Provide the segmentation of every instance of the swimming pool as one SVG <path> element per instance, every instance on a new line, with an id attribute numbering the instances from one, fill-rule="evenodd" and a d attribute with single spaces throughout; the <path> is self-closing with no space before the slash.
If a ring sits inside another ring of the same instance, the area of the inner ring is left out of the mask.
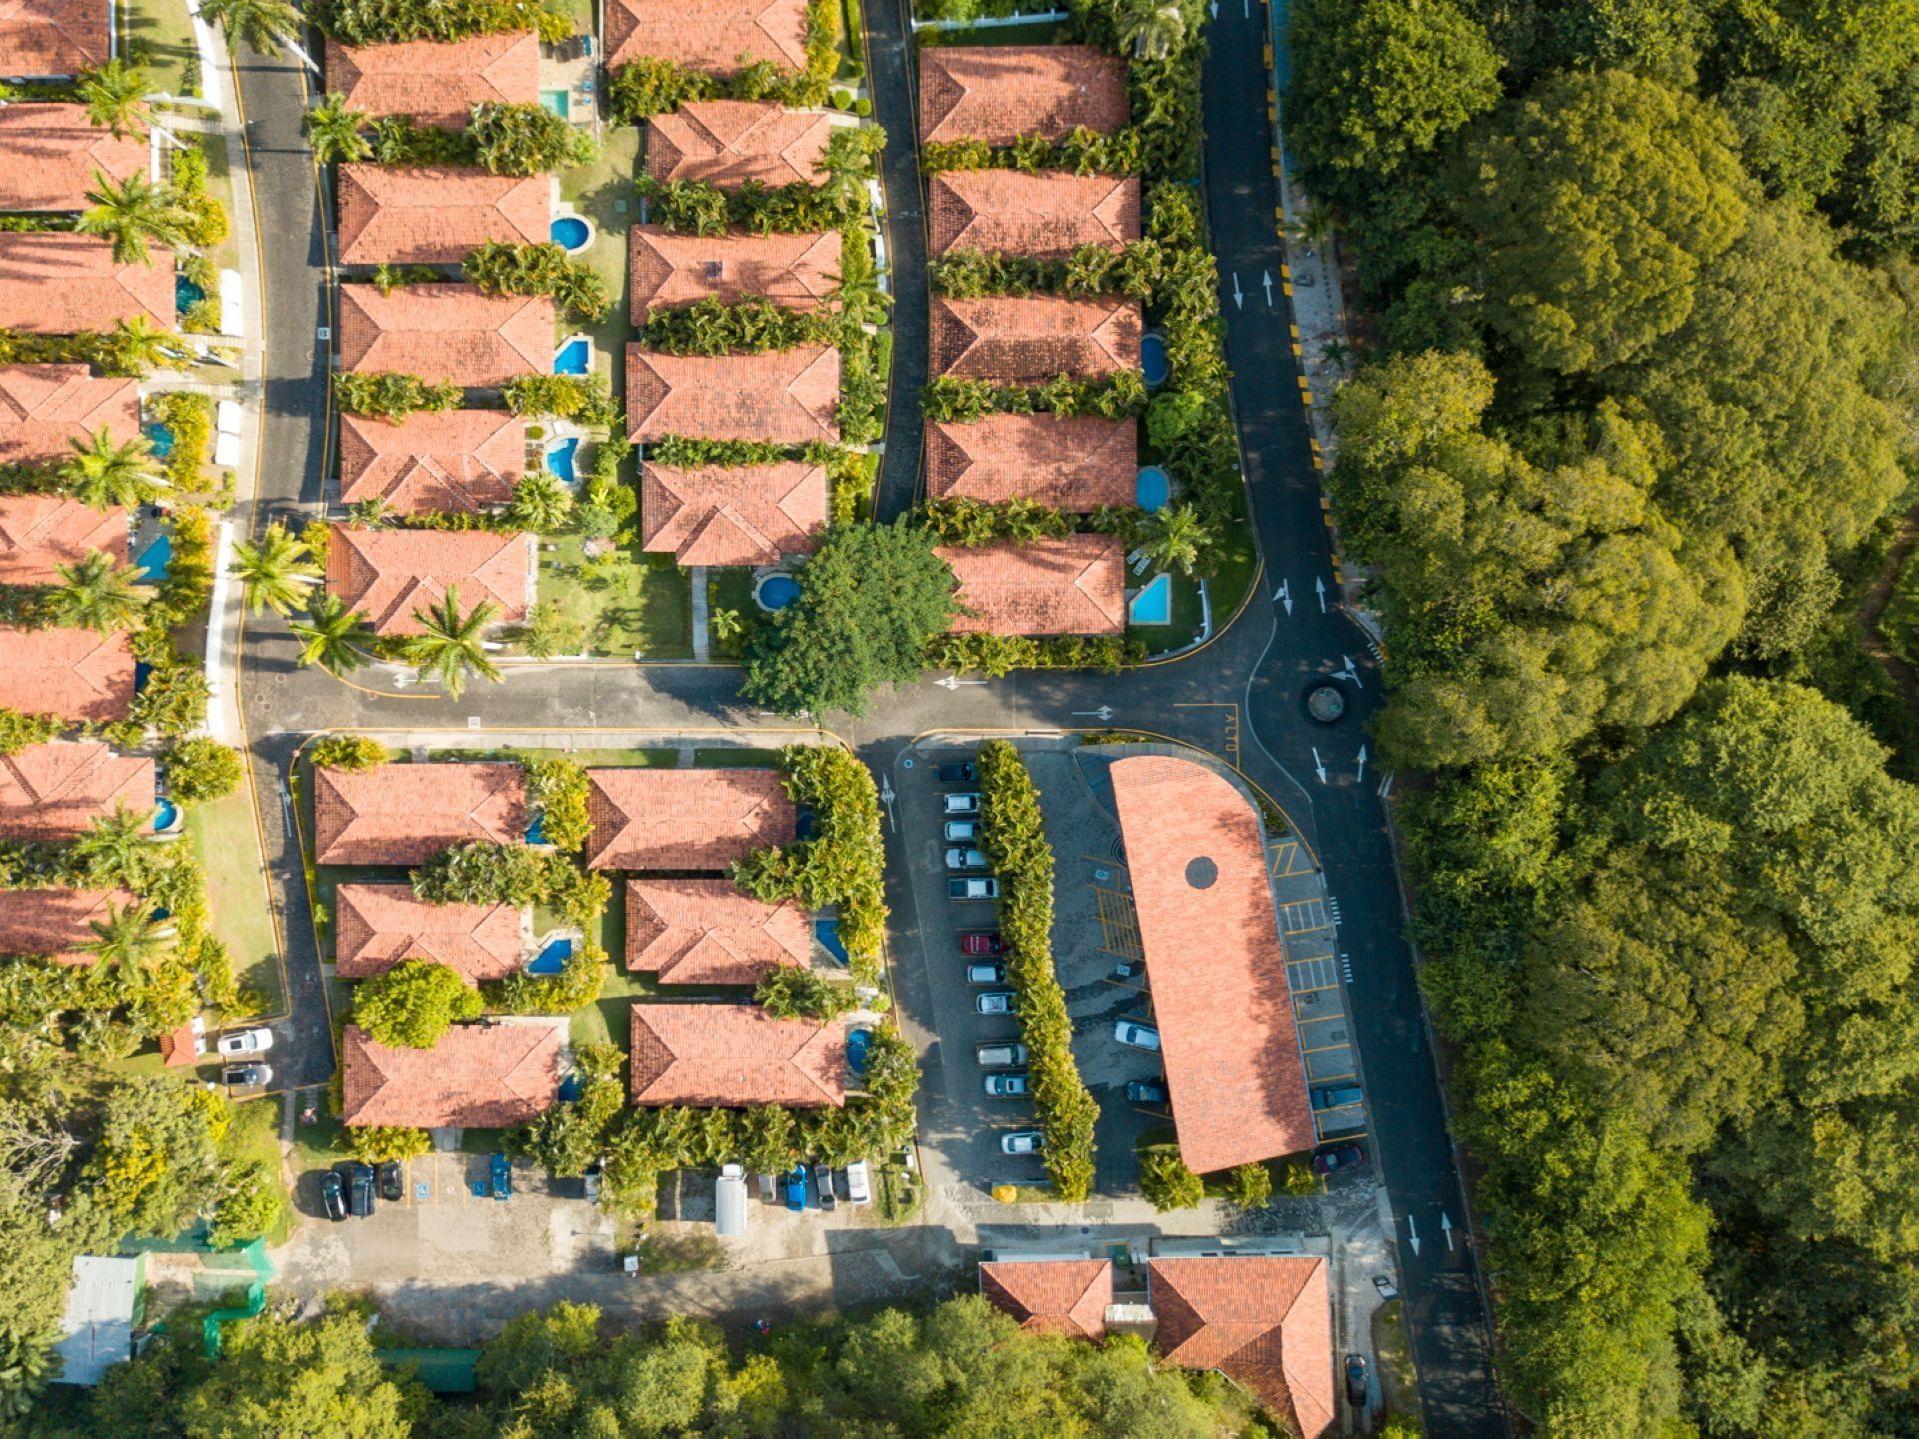
<path id="1" fill-rule="evenodd" d="M 544 814 L 535 817 L 528 829 L 525 838 L 527 844 L 532 845 L 544 844 L 543 829 Z"/>
<path id="2" fill-rule="evenodd" d="M 1141 366 L 1145 383 L 1150 387 L 1156 387 L 1165 383 L 1170 374 L 1170 363 L 1164 338 L 1157 333 L 1149 332 L 1142 336 L 1140 344 Z"/>
<path id="3" fill-rule="evenodd" d="M 174 827 L 179 819 L 179 810 L 171 800 L 165 797 L 157 797 L 156 802 L 156 812 L 153 824 L 154 833 L 163 833 Z"/>
<path id="4" fill-rule="evenodd" d="M 176 308 L 182 315 L 194 305 L 206 297 L 203 289 L 183 275 L 176 275 L 175 290 Z"/>
<path id="5" fill-rule="evenodd" d="M 145 580 L 155 583 L 162 583 L 167 579 L 172 553 L 170 534 L 162 533 L 144 548 L 137 557 L 135 562 Z"/>
<path id="6" fill-rule="evenodd" d="M 577 480 L 575 464 L 576 451 L 580 442 L 577 437 L 570 437 L 549 447 L 545 453 L 547 467 L 554 476 L 569 485 Z"/>
<path id="7" fill-rule="evenodd" d="M 141 432 L 148 442 L 154 459 L 164 460 L 170 457 L 175 445 L 175 438 L 169 425 L 159 421 L 150 421 L 142 424 Z"/>
<path id="8" fill-rule="evenodd" d="M 863 1076 L 866 1070 L 872 1037 L 871 1029 L 857 1028 L 850 1031 L 847 1036 L 847 1057 L 848 1067 L 855 1076 Z"/>
<path id="9" fill-rule="evenodd" d="M 800 597 L 800 586 L 792 576 L 784 573 L 774 573 L 763 578 L 755 588 L 754 597 L 757 604 L 765 611 L 771 612 L 786 608 Z"/>
<path id="10" fill-rule="evenodd" d="M 1161 466 L 1150 465 L 1141 468 L 1136 479 L 1136 502 L 1141 509 L 1154 512 L 1164 507 L 1170 496 L 1170 476 Z"/>
<path id="11" fill-rule="evenodd" d="M 540 104 L 562 118 L 570 118 L 570 96 L 566 89 L 540 90 Z"/>
<path id="12" fill-rule="evenodd" d="M 550 239 L 569 252 L 576 252 L 586 247 L 591 238 L 591 228 L 585 220 L 577 216 L 565 215 L 552 219 L 549 229 Z"/>
<path id="13" fill-rule="evenodd" d="M 844 967 L 850 965 L 850 956 L 839 936 L 837 918 L 823 918 L 815 921 L 815 935 L 821 945 L 836 962 Z"/>
<path id="14" fill-rule="evenodd" d="M 574 952 L 574 941 L 570 938 L 550 940 L 526 966 L 526 973 L 537 976 L 559 975 Z"/>
<path id="15" fill-rule="evenodd" d="M 1129 605 L 1129 620 L 1135 624 L 1168 624 L 1171 619 L 1171 591 L 1172 583 L 1170 575 L 1161 574 L 1154 577 L 1134 596 Z"/>
<path id="16" fill-rule="evenodd" d="M 575 336 L 567 341 L 556 354 L 553 369 L 556 375 L 584 375 L 589 372 L 591 359 L 591 343 L 585 336 Z"/>

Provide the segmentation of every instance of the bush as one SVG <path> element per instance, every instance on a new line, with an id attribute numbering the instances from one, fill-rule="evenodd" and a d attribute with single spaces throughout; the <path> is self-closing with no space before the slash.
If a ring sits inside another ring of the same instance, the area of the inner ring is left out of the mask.
<path id="1" fill-rule="evenodd" d="M 870 117 L 874 111 L 871 100 L 863 96 L 854 101 L 853 110 L 856 115 L 863 118 Z"/>
<path id="2" fill-rule="evenodd" d="M 850 984 L 830 982 L 809 967 L 781 966 L 766 972 L 755 987 L 753 999 L 777 1019 L 804 1018 L 826 1020 L 857 1008 L 859 1003 Z"/>
<path id="3" fill-rule="evenodd" d="M 528 1158 L 556 1177 L 578 1177 L 603 1151 L 607 1130 L 620 1111 L 626 1098 L 621 1050 L 609 1044 L 583 1044 L 573 1052 L 574 1065 L 583 1082 L 578 1100 L 557 1103 L 528 1125 L 505 1136 L 507 1153 Z"/>
<path id="4" fill-rule="evenodd" d="M 33 714 L 0 707 L 0 756 L 10 755 L 29 746 L 44 743 L 58 737 L 66 727 L 66 722 L 58 716 L 47 714 Z"/>
<path id="5" fill-rule="evenodd" d="M 575 420 L 584 425 L 619 426 L 623 419 L 619 406 L 613 401 L 605 378 L 596 374 L 587 376 L 541 375 L 524 376 L 508 382 L 503 388 L 503 396 L 511 412 L 520 416 L 536 415 Z"/>
<path id="6" fill-rule="evenodd" d="M 449 966 L 420 959 L 408 959 L 377 977 L 361 981 L 355 986 L 353 1019 L 375 1042 L 390 1047 L 432 1049 L 453 1023 L 478 1018 L 484 1008 L 481 994 Z"/>
<path id="7" fill-rule="evenodd" d="M 578 851 L 585 845 L 592 828 L 588 808 L 589 784 L 584 768 L 565 756 L 542 756 L 523 761 L 529 805 L 540 812 L 543 840 L 561 850 Z"/>
<path id="8" fill-rule="evenodd" d="M 288 1208 L 285 1195 L 277 1179 L 258 1161 L 233 1166 L 223 1177 L 222 1191 L 216 1203 L 207 1234 L 207 1244 L 214 1249 L 225 1249 L 245 1244 L 270 1233 L 280 1224 Z"/>
<path id="9" fill-rule="evenodd" d="M 531 1014 L 557 1015 L 570 1013 L 596 1001 L 604 983 L 607 961 L 606 951 L 589 944 L 577 951 L 568 961 L 559 975 L 541 978 L 519 971 L 500 981 L 488 981 L 482 987 L 488 1008 L 498 1013 L 522 1015 Z"/>
<path id="10" fill-rule="evenodd" d="M 1265 1207 L 1271 1197 L 1273 1185 L 1270 1171 L 1264 1163 L 1249 1162 L 1235 1167 L 1229 1173 L 1227 1183 L 1227 1199 L 1241 1209 L 1256 1209 Z"/>
<path id="11" fill-rule="evenodd" d="M 328 735 L 314 743 L 308 751 L 309 762 L 316 768 L 333 768 L 354 773 L 363 772 L 390 761 L 391 756 L 386 747 L 368 737 L 355 735 Z"/>
<path id="12" fill-rule="evenodd" d="M 1196 1207 L 1204 1200 L 1204 1187 L 1201 1178 L 1185 1165 L 1176 1147 L 1166 1146 L 1146 1150 L 1140 1156 L 1140 1184 L 1143 1195 L 1161 1212 Z"/>
<path id="13" fill-rule="evenodd" d="M 522 844 L 497 844 L 471 840 L 441 852 L 409 876 L 416 895 L 432 903 L 506 903 L 522 907 L 540 901 L 550 891 L 546 857 Z"/>
<path id="14" fill-rule="evenodd" d="M 344 1133 L 344 1148 L 352 1158 L 370 1164 L 407 1160 L 427 1155 L 432 1149 L 431 1137 L 425 1129 L 402 1126 L 347 1126 Z"/>
<path id="15" fill-rule="evenodd" d="M 189 804 L 219 799 L 233 792 L 243 776 L 243 764 L 238 751 L 208 738 L 189 738 L 176 743 L 167 755 L 166 768 L 169 791 L 173 797 Z"/>
<path id="16" fill-rule="evenodd" d="M 800 345 L 844 345 L 848 326 L 838 317 L 825 311 L 792 311 L 765 299 L 746 299 L 730 304 L 713 295 L 681 308 L 652 311 L 645 326 L 646 347 L 668 355 L 717 355 L 733 352 L 758 352 L 790 349 Z"/>
<path id="17" fill-rule="evenodd" d="M 320 31 L 350 46 L 423 40 L 452 41 L 480 35 L 533 29 L 543 42 L 554 43 L 571 34 L 571 23 L 563 13 L 535 0 L 392 0 L 311 0 L 304 13 Z"/>
<path id="18" fill-rule="evenodd" d="M 842 89 L 832 91 L 831 104 L 834 109 L 844 112 L 852 108 L 854 97 L 850 92 Z"/>
<path id="19" fill-rule="evenodd" d="M 516 245 L 491 240 L 468 254 L 462 265 L 463 276 L 488 294 L 551 295 L 562 307 L 587 320 L 599 320 L 610 310 L 612 301 L 604 280 L 588 265 L 572 260 L 559 244 L 548 242 Z"/>
<path id="20" fill-rule="evenodd" d="M 206 676 L 197 659 L 187 660 L 176 656 L 163 663 L 157 663 L 131 708 L 130 722 L 167 738 L 178 738 L 202 727 L 206 721 L 211 692 Z"/>
<path id="21" fill-rule="evenodd" d="M 333 376 L 334 400 L 343 412 L 388 419 L 399 419 L 418 411 L 447 411 L 457 408 L 464 398 L 462 388 L 448 384 L 434 385 L 417 376 L 399 372 L 338 372 Z"/>

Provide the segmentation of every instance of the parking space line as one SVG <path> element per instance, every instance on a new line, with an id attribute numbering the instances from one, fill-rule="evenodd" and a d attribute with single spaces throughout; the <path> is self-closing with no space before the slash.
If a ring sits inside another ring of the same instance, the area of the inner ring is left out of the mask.
<path id="1" fill-rule="evenodd" d="M 1309 1082 L 1317 1084 L 1329 1084 L 1347 1080 L 1357 1079 L 1356 1073 L 1352 1071 L 1339 1074 L 1318 1076 L 1313 1076 Z"/>
<path id="2" fill-rule="evenodd" d="M 1324 992 L 1338 988 L 1333 984 L 1304 988 L 1296 988 L 1292 991 L 1295 995 Z"/>
<path id="3" fill-rule="evenodd" d="M 1102 947 L 1106 952 L 1132 959 L 1143 959 L 1143 943 L 1139 932 L 1136 912 L 1130 894 L 1094 885 L 1099 920 L 1102 928 Z"/>
<path id="4" fill-rule="evenodd" d="M 1273 877 L 1285 878 L 1314 873 L 1314 868 L 1309 858 L 1304 864 L 1296 863 L 1304 853 L 1304 847 L 1296 839 L 1286 839 L 1273 846 L 1270 872 Z"/>
<path id="5" fill-rule="evenodd" d="M 1342 1041 L 1337 1043 L 1310 1049 L 1302 1049 L 1302 1055 L 1310 1055 L 1350 1049 L 1350 1041 Z"/>
<path id="6" fill-rule="evenodd" d="M 1311 1016 L 1297 1021 L 1297 1025 L 1302 1028 L 1306 1025 L 1314 1023 L 1325 1023 L 1338 1022 L 1348 1018 L 1343 1012 L 1337 1012 L 1332 1014 Z"/>

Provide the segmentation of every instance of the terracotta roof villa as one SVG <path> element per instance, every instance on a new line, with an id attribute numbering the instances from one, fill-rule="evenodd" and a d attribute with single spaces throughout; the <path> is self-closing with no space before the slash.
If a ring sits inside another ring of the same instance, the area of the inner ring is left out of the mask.
<path id="1" fill-rule="evenodd" d="M 673 769 L 635 767 L 589 769 L 589 812 L 593 826 L 585 851 L 588 868 L 645 871 L 719 871 L 753 850 L 794 840 L 798 816 L 776 769 Z"/>
<path id="2" fill-rule="evenodd" d="M 975 139 L 1004 148 L 1026 133 L 1057 141 L 1079 126 L 1103 133 L 1120 129 L 1130 119 L 1124 61 L 1086 45 L 945 46 L 920 50 L 920 126 L 922 143 Z"/>
<path id="3" fill-rule="evenodd" d="M 455 265 L 488 240 L 531 245 L 550 240 L 553 182 L 551 176 L 496 176 L 483 169 L 448 167 L 392 167 L 373 164 L 345 164 L 338 167 L 339 261 L 350 266 L 392 263 Z"/>
<path id="4" fill-rule="evenodd" d="M 1114 250 L 1141 237 L 1140 181 L 1136 178 L 1049 172 L 1031 174 L 1001 169 L 935 172 L 929 180 L 929 251 L 936 257 L 957 249 L 1064 259 L 1085 244 Z"/>
<path id="5" fill-rule="evenodd" d="M 556 303 L 549 297 L 491 296 L 466 283 L 429 283 L 404 286 L 383 297 L 373 285 L 341 284 L 338 359 L 343 370 L 368 372 L 399 371 L 464 387 L 497 387 L 516 377 L 549 373 L 555 352 Z"/>
<path id="6" fill-rule="evenodd" d="M 837 348 L 801 345 L 788 350 L 706 356 L 666 355 L 629 343 L 626 358 L 626 401 L 630 438 L 639 443 L 672 435 L 700 439 L 764 440 L 790 444 L 838 440 L 837 408 L 840 394 L 840 358 Z"/>
<path id="7" fill-rule="evenodd" d="M 1097 415 L 997 414 L 966 423 L 929 423 L 926 428 L 925 455 L 927 495 L 931 498 L 967 498 L 991 504 L 1023 497 L 1060 509 L 1086 514 L 1102 506 L 1123 506 L 1135 503 L 1138 469 L 1137 420 L 1107 420 Z"/>
<path id="8" fill-rule="evenodd" d="M 642 1106 L 675 1105 L 740 1107 L 765 1103 L 795 1108 L 844 1105 L 847 1081 L 845 1021 L 778 1020 L 757 1004 L 703 1003 L 635 1003 L 631 1019 L 631 1075 L 633 1103 Z"/>
<path id="9" fill-rule="evenodd" d="M 731 190 L 752 179 L 776 188 L 789 183 L 820 184 L 824 178 L 816 168 L 825 152 L 834 122 L 824 113 L 787 110 L 773 101 L 710 100 L 685 103 L 678 110 L 651 116 L 647 123 L 645 155 L 648 174 L 658 181 L 702 181 Z"/>
<path id="10" fill-rule="evenodd" d="M 1117 537 L 1090 533 L 1025 542 L 1002 541 L 979 547 L 937 547 L 935 551 L 953 570 L 957 583 L 957 603 L 974 613 L 956 616 L 949 628 L 954 634 L 979 632 L 1013 635 L 1100 635 L 1121 633 L 1125 626 L 1123 545 Z"/>
<path id="11" fill-rule="evenodd" d="M 1271 898 L 1259 815 L 1232 784 L 1201 764 L 1169 756 L 1131 756 L 1112 763 L 1110 777 L 1131 876 L 1143 955 L 1155 969 L 1153 1000 L 1173 1118 L 1183 1159 L 1195 1172 L 1208 1173 L 1310 1149 L 1316 1143 L 1283 951 Z"/>
<path id="12" fill-rule="evenodd" d="M 110 911 L 118 912 L 140 901 L 127 890 L 86 890 L 63 888 L 0 890 L 0 955 L 9 958 L 41 954 L 62 964 L 78 966 L 94 964 L 96 955 L 86 947 L 96 938 L 92 923 L 107 921 Z"/>
<path id="13" fill-rule="evenodd" d="M 396 513 L 468 512 L 509 503 L 526 468 L 527 421 L 502 410 L 419 411 L 398 421 L 348 414 L 340 416 L 341 504 L 382 497 Z"/>
<path id="14" fill-rule="evenodd" d="M 824 466 L 788 461 L 765 465 L 679 469 L 647 463 L 641 468 L 641 500 L 643 549 L 674 554 L 680 567 L 729 567 L 778 564 L 784 555 L 813 552 L 816 532 L 828 524 L 828 484 Z"/>
<path id="15" fill-rule="evenodd" d="M 64 459 L 72 453 L 70 442 L 104 428 L 117 443 L 132 439 L 139 433 L 139 381 L 133 378 L 95 377 L 85 364 L 0 364 L 0 464 Z"/>
<path id="16" fill-rule="evenodd" d="M 417 898 L 409 884 L 341 884 L 336 891 L 336 973 L 340 979 L 360 979 L 380 975 L 406 959 L 420 958 L 450 967 L 471 983 L 504 978 L 523 967 L 528 925 L 522 910 L 507 904 L 434 904 Z"/>
<path id="17" fill-rule="evenodd" d="M 127 717 L 135 695 L 135 663 L 126 630 L 104 635 L 89 630 L 54 628 L 26 631 L 0 625 L 0 706 L 26 713 L 51 714 L 74 722 L 123 720 Z"/>
<path id="18" fill-rule="evenodd" d="M 152 177 L 153 153 L 149 139 L 130 135 L 121 139 L 89 122 L 85 105 L 62 103 L 13 103 L 0 108 L 0 212 L 78 212 L 88 207 L 87 192 L 97 186 L 99 174 L 117 182 L 137 174 Z"/>
<path id="19" fill-rule="evenodd" d="M 654 225 L 635 225 L 629 230 L 630 314 L 635 325 L 643 324 L 650 309 L 682 307 L 713 295 L 729 305 L 751 295 L 771 300 L 790 310 L 811 310 L 820 306 L 838 282 L 842 238 L 839 232 L 759 235 L 741 232 L 710 236 L 667 232 Z"/>
<path id="20" fill-rule="evenodd" d="M 14 840 L 67 841 L 86 833 L 92 821 L 122 808 L 144 816 L 155 810 L 156 772 L 152 757 L 116 755 L 105 742 L 54 742 L 30 745 L 0 759 L 0 838 Z"/>
<path id="21" fill-rule="evenodd" d="M 128 512 L 118 506 L 99 511 L 72 499 L 53 495 L 15 495 L 0 497 L 0 584 L 27 586 L 58 583 L 57 567 L 77 563 L 93 552 L 104 553 L 118 565 L 126 565 L 130 541 Z"/>
<path id="22" fill-rule="evenodd" d="M 482 35 L 451 42 L 426 40 L 352 47 L 329 40 L 325 46 L 326 90 L 343 93 L 346 106 L 373 115 L 407 114 L 423 124 L 457 128 L 465 126 L 471 104 L 482 103 L 537 104 L 539 83 L 539 50 L 537 36 L 531 30 Z"/>
<path id="23" fill-rule="evenodd" d="M 604 19 L 605 63 L 609 70 L 642 57 L 668 60 L 682 67 L 720 77 L 737 76 L 747 63 L 769 61 L 785 70 L 800 71 L 806 64 L 807 0 L 702 0 L 695 6 L 680 0 L 606 0 Z"/>
<path id="24" fill-rule="evenodd" d="M 979 1264 L 979 1292 L 997 1307 L 1012 1315 L 1026 1331 L 1097 1340 L 1104 1338 L 1106 1308 L 1114 1302 L 1113 1265 L 1108 1259 L 1000 1259 Z"/>
<path id="25" fill-rule="evenodd" d="M 529 821 L 522 770 L 517 763 L 477 762 L 469 763 L 387 763 L 359 773 L 323 767 L 314 769 L 315 864 L 365 866 L 406 866 L 422 863 L 444 849 L 469 841 L 510 844 L 523 842 Z"/>
<path id="26" fill-rule="evenodd" d="M 116 263 L 109 240 L 70 232 L 0 232 L 0 328 L 55 334 L 111 330 L 116 321 L 144 317 L 157 329 L 173 330 L 177 319 L 173 258 L 159 244 L 149 246 L 150 265 Z"/>
<path id="27" fill-rule="evenodd" d="M 484 1025 L 454 1025 L 431 1050 L 380 1046 L 355 1025 L 347 1025 L 342 1036 L 343 1122 L 349 1125 L 394 1125 L 425 1128 L 452 1127 L 499 1129 L 526 1124 L 557 1101 L 566 1046 L 566 1019 L 508 1019 Z"/>
<path id="28" fill-rule="evenodd" d="M 811 963 L 812 937 L 807 914 L 792 902 L 766 903 L 742 892 L 727 879 L 629 879 L 626 884 L 626 965 L 631 970 L 654 973 L 663 984 L 752 985 L 764 974 L 779 967 L 803 967 Z"/>
<path id="29" fill-rule="evenodd" d="M 462 614 L 484 600 L 496 606 L 492 622 L 509 625 L 524 620 L 530 607 L 535 579 L 535 536 L 520 532 L 366 529 L 335 524 L 326 561 L 326 586 L 350 608 L 362 611 L 379 635 L 412 635 L 423 631 L 415 613 L 440 604 L 454 590 Z"/>
<path id="30" fill-rule="evenodd" d="M 1042 384 L 1062 374 L 1082 378 L 1097 378 L 1140 368 L 1141 308 L 1137 301 L 1112 299 L 1072 299 L 1050 296 L 955 299 L 935 295 L 931 304 L 929 350 L 933 373 L 1012 384 Z"/>
<path id="31" fill-rule="evenodd" d="M 1316 1439 L 1330 1428 L 1335 1417 L 1332 1323 L 1325 1258 L 1314 1255 L 1272 1256 L 1244 1254 L 1200 1257 L 1153 1257 L 1148 1264 L 1148 1296 L 1157 1321 L 1155 1346 L 1167 1363 L 1181 1368 L 1217 1370 L 1247 1390 L 1270 1412 L 1289 1421 L 1303 1439 Z"/>
<path id="32" fill-rule="evenodd" d="M 112 8 L 107 0 L 0 0 L 0 80 L 62 79 L 102 65 L 112 57 Z"/>

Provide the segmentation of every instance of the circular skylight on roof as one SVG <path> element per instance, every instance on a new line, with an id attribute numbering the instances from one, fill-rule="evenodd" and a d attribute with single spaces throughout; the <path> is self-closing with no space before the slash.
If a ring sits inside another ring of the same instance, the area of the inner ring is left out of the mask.
<path id="1" fill-rule="evenodd" d="M 1207 856 L 1199 856 L 1191 860 L 1186 867 L 1185 878 L 1192 888 L 1202 890 L 1209 888 L 1215 883 L 1218 877 L 1218 869 L 1216 863 Z"/>

